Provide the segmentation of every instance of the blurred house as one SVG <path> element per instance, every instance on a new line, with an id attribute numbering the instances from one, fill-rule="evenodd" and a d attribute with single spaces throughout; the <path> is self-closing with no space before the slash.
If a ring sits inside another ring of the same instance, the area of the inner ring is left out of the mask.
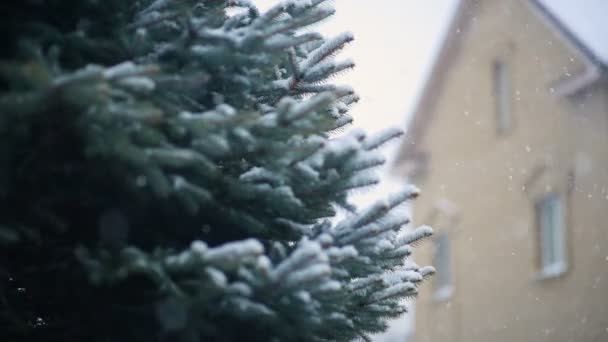
<path id="1" fill-rule="evenodd" d="M 409 177 L 424 190 L 414 209 L 417 224 L 431 224 L 436 231 L 433 243 L 423 244 L 415 259 L 421 264 L 431 263 L 439 269 L 430 286 L 423 286 L 416 307 L 415 342 L 608 341 L 608 110 L 607 55 L 608 35 L 593 34 L 608 27 L 608 2 L 603 0 L 572 1 L 542 0 L 461 0 L 415 111 L 393 172 L 400 177 Z M 559 10 L 559 3 L 572 8 Z"/>

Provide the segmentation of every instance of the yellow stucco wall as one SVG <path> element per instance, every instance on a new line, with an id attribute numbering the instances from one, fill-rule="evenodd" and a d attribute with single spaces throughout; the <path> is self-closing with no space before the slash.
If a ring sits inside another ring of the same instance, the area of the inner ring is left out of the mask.
<path id="1" fill-rule="evenodd" d="M 416 341 L 508 342 L 521 341 L 608 341 L 608 89 L 600 87 L 574 98 L 559 97 L 551 90 L 555 81 L 582 72 L 584 65 L 579 54 L 540 18 L 524 0 L 494 1 L 478 1 L 469 15 L 468 27 L 462 31 L 460 51 L 451 61 L 440 90 L 436 95 L 431 121 L 421 141 L 417 142 L 418 149 L 430 153 L 428 177 L 420 186 L 424 193 L 414 206 L 417 224 L 430 223 L 438 232 L 447 231 L 451 242 L 451 263 L 454 291 L 448 299 L 439 301 L 433 298 L 432 282 L 421 287 L 421 293 L 416 305 Z M 557 278 L 540 279 L 538 263 L 539 245 L 534 202 L 549 191 L 566 197 L 567 232 L 566 236 L 568 271 Z M 491 66 L 498 57 L 507 61 L 512 95 L 510 103 L 513 126 L 506 135 L 497 135 Z M 422 265 L 432 263 L 433 243 L 426 242 L 417 250 L 416 261 Z M 453 203 L 454 208 L 445 211 L 445 202 Z"/>

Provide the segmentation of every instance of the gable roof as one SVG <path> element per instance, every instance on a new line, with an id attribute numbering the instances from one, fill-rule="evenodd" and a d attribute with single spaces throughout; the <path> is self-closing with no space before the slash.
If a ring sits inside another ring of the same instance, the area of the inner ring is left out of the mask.
<path id="1" fill-rule="evenodd" d="M 588 0 L 584 3 L 570 0 L 521 0 L 531 6 L 544 21 L 553 28 L 556 34 L 579 53 L 588 67 L 586 73 L 568 82 L 557 86 L 563 90 L 557 92 L 566 95 L 573 93 L 579 88 L 597 80 L 604 73 L 608 70 L 608 37 L 608 24 L 604 24 L 603 20 L 608 20 L 608 0 Z M 427 79 L 416 103 L 413 108 L 411 119 L 407 126 L 406 136 L 395 160 L 397 165 L 407 159 L 413 157 L 416 152 L 416 144 L 421 141 L 431 120 L 435 103 L 451 61 L 458 53 L 461 43 L 461 37 L 465 34 L 474 12 L 476 4 L 481 0 L 458 0 L 459 2 L 448 27 Z M 586 10 L 575 10 L 576 14 L 567 13 L 573 8 L 588 5 Z M 586 21 L 586 14 L 594 20 Z M 589 13 L 598 10 L 594 15 Z M 596 29 L 602 26 L 602 30 Z"/>

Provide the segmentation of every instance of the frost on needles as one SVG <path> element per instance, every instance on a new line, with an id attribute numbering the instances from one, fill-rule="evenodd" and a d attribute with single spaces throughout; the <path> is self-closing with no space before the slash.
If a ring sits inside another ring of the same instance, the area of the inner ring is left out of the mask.
<path id="1" fill-rule="evenodd" d="M 409 219 L 395 213 L 395 208 L 417 197 L 418 189 L 409 186 L 358 212 L 348 200 L 350 191 L 379 183 L 373 170 L 385 162 L 376 149 L 402 134 L 393 128 L 371 138 L 359 131 L 331 134 L 353 122 L 347 111 L 359 99 L 350 87 L 331 83 L 331 78 L 355 65 L 335 55 L 354 38 L 350 32 L 327 38 L 306 28 L 335 13 L 326 0 L 283 1 L 262 13 L 248 0 L 24 1 L 3 5 L 1 18 L 6 48 L 0 52 L 0 213 L 0 328 L 6 340 L 84 341 L 323 341 L 363 339 L 386 328 L 387 320 L 407 311 L 402 299 L 415 296 L 420 282 L 435 271 L 430 267 L 419 267 L 408 260 L 412 244 L 432 234 L 428 226 L 405 233 Z M 342 220 L 333 219 L 339 207 L 348 213 Z"/>

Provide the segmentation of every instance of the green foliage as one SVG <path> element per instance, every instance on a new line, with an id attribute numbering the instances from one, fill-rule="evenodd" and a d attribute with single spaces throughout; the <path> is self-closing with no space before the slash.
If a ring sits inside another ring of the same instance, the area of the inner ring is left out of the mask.
<path id="1" fill-rule="evenodd" d="M 416 295 L 416 285 L 433 270 L 403 263 L 411 251 L 410 244 L 431 233 L 426 227 L 406 236 L 400 230 L 409 220 L 392 213 L 392 209 L 417 196 L 416 188 L 407 188 L 357 215 L 347 200 L 350 190 L 376 184 L 373 169 L 384 162 L 374 149 L 401 134 L 393 129 L 371 139 L 359 131 L 336 137 L 330 133 L 349 123 L 348 107 L 358 99 L 351 88 L 327 83 L 328 78 L 353 66 L 351 61 L 336 61 L 333 56 L 353 38 L 349 33 L 328 39 L 301 30 L 334 14 L 324 0 L 286 1 L 261 14 L 248 0 L 48 1 L 28 0 L 0 5 L 0 25 L 8 48 L 0 54 L 0 221 L 0 329 L 5 340 L 116 341 L 351 340 L 385 328 L 386 320 L 406 311 L 399 299 Z M 348 212 L 343 221 L 330 220 L 341 206 Z"/>

